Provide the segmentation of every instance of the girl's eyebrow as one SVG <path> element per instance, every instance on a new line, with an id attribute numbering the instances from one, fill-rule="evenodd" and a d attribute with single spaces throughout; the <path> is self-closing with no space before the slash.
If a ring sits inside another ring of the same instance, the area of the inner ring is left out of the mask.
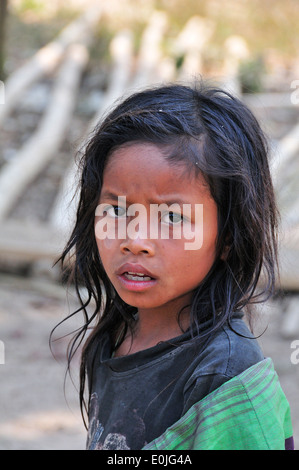
<path id="1" fill-rule="evenodd" d="M 150 204 L 164 204 L 162 203 L 169 205 L 176 204 L 181 205 L 190 203 L 190 201 L 181 197 L 174 197 L 167 198 L 167 196 L 162 196 L 161 194 L 161 196 L 156 199 L 157 200 L 151 199 L 149 201 Z M 124 197 L 124 195 L 119 195 L 114 193 L 110 190 L 106 189 L 108 190 L 103 191 L 100 196 L 100 200 L 111 200 L 117 202 L 118 202 L 119 198 L 120 197 Z"/>
<path id="2" fill-rule="evenodd" d="M 117 195 L 110 191 L 104 191 L 100 196 L 100 200 L 103 199 L 107 199 L 115 201 L 118 201 L 119 195 Z"/>
<path id="3" fill-rule="evenodd" d="M 170 206 L 175 204 L 182 205 L 187 203 L 188 202 L 180 198 L 172 199 L 167 199 L 167 197 L 164 198 L 160 198 L 162 199 L 160 201 L 156 200 L 157 201 L 152 201 L 151 204 L 166 204 Z"/>

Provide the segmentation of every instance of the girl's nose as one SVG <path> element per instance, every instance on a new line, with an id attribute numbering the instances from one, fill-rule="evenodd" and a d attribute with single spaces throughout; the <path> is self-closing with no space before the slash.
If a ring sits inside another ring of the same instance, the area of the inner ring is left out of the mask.
<path id="1" fill-rule="evenodd" d="M 152 241 L 153 240 L 137 237 L 133 239 L 128 237 L 128 238 L 122 241 L 120 245 L 121 250 L 123 254 L 130 252 L 136 255 L 143 253 L 144 254 L 151 256 L 153 256 L 155 252 L 154 245 Z"/>

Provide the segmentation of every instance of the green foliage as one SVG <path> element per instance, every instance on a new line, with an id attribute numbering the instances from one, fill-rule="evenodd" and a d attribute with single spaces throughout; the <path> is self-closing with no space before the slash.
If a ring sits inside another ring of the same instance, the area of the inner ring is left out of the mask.
<path id="1" fill-rule="evenodd" d="M 263 59 L 260 55 L 252 60 L 244 61 L 240 64 L 239 71 L 239 77 L 241 85 L 242 92 L 247 93 L 254 93 L 261 92 L 263 87 L 263 76 L 265 72 L 265 67 Z"/>
<path id="2" fill-rule="evenodd" d="M 29 10 L 36 12 L 34 13 L 39 13 L 43 11 L 44 7 L 44 2 L 40 0 L 23 0 L 18 4 L 17 8 L 17 12 L 20 14 L 21 14 L 28 11 Z"/>

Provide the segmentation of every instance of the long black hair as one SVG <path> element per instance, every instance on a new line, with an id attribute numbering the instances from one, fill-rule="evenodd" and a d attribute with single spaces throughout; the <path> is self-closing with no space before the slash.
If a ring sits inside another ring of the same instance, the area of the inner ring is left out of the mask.
<path id="1" fill-rule="evenodd" d="M 122 145 L 135 142 L 147 142 L 166 148 L 165 157 L 175 164 L 182 160 L 193 172 L 200 172 L 207 182 L 218 209 L 218 231 L 215 262 L 205 278 L 194 291 L 190 311 L 190 324 L 195 325 L 199 332 L 201 323 L 212 319 L 211 332 L 230 322 L 233 312 L 245 310 L 253 303 L 267 299 L 274 291 L 276 282 L 277 260 L 277 234 L 278 214 L 269 169 L 267 141 L 256 118 L 242 102 L 221 89 L 200 82 L 192 86 L 173 84 L 150 88 L 133 94 L 118 104 L 114 108 L 95 129 L 85 148 L 81 161 L 80 197 L 74 229 L 60 259 L 62 265 L 70 271 L 70 278 L 75 285 L 81 306 L 75 313 L 83 312 L 84 323 L 71 342 L 69 353 L 69 362 L 82 341 L 86 340 L 82 351 L 80 377 L 80 402 L 83 416 L 86 403 L 84 397 L 88 361 L 99 336 L 106 332 L 113 338 L 123 324 L 123 340 L 128 328 L 133 328 L 135 308 L 122 301 L 110 282 L 101 264 L 94 233 L 94 219 L 103 181 L 103 173 L 111 152 Z M 87 293 L 87 300 L 81 297 L 81 286 Z"/>

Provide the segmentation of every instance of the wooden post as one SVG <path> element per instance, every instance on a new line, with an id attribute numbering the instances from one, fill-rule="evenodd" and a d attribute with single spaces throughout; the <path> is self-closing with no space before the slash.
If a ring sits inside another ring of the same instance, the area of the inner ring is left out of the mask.
<path id="1" fill-rule="evenodd" d="M 104 97 L 99 110 L 95 114 L 88 127 L 86 134 L 88 135 L 92 132 L 102 116 L 107 110 L 125 91 L 128 87 L 132 69 L 133 55 L 133 34 L 129 31 L 125 30 L 118 33 L 112 40 L 110 46 L 110 51 L 113 63 L 108 89 Z M 77 165 L 72 163 L 66 173 L 52 210 L 50 216 L 50 225 L 59 230 L 67 236 L 73 224 L 76 211 L 76 205 L 78 201 L 78 194 L 74 194 L 76 183 Z"/>
<path id="2" fill-rule="evenodd" d="M 27 62 L 8 77 L 5 83 L 5 106 L 0 106 L 0 127 L 4 120 L 17 105 L 25 91 L 44 76 L 51 75 L 57 68 L 63 59 L 67 49 L 71 45 L 79 42 L 87 47 L 93 37 L 93 30 L 101 18 L 103 9 L 101 3 L 94 5 L 78 18 L 65 27 L 57 37 L 34 54 Z"/>
<path id="3" fill-rule="evenodd" d="M 246 42 L 243 37 L 237 36 L 231 36 L 225 41 L 224 45 L 225 57 L 224 61 L 223 72 L 224 76 L 222 85 L 227 91 L 240 98 L 242 94 L 241 83 L 238 75 L 239 73 L 239 67 L 241 62 L 249 57 L 249 50 Z"/>
<path id="4" fill-rule="evenodd" d="M 198 16 L 194 16 L 189 19 L 174 43 L 175 53 L 184 57 L 182 68 L 180 70 L 178 78 L 179 81 L 189 81 L 198 76 L 202 71 L 202 58 L 203 52 L 211 37 L 215 28 L 215 25 L 213 21 Z"/>
<path id="5" fill-rule="evenodd" d="M 0 177 L 0 220 L 6 217 L 22 192 L 35 178 L 51 159 L 53 155 L 57 152 L 62 142 L 74 108 L 82 73 L 88 61 L 88 51 L 82 44 L 74 44 L 69 47 L 65 61 L 62 65 L 58 75 L 52 98 L 51 103 L 41 121 L 40 125 L 37 130 L 26 143 L 12 162 L 7 163 L 1 170 Z"/>
<path id="6" fill-rule="evenodd" d="M 149 22 L 142 35 L 135 76 L 132 82 L 132 90 L 136 91 L 138 88 L 145 87 L 156 81 L 161 58 L 162 58 L 161 47 L 161 43 L 167 27 L 168 25 L 168 18 L 165 12 L 154 11 L 149 20 Z"/>

